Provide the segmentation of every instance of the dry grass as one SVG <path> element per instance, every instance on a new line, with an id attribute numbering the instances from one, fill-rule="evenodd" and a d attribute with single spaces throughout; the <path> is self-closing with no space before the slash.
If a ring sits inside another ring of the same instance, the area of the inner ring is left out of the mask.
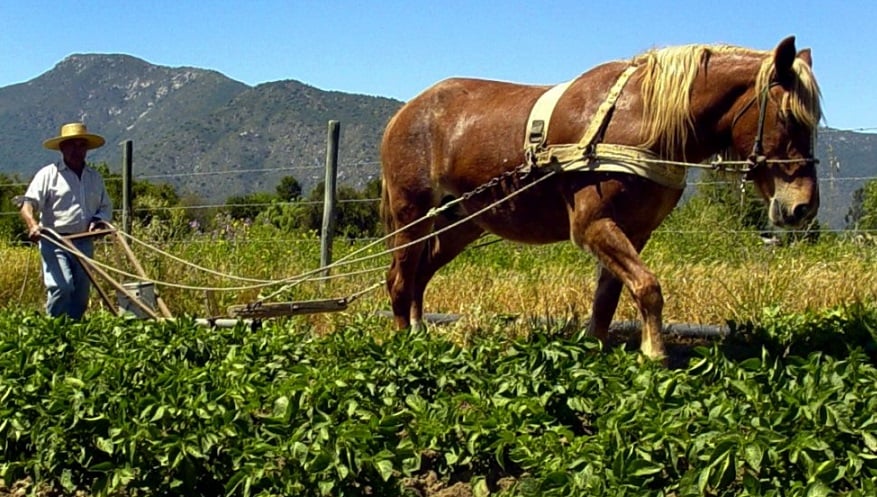
<path id="1" fill-rule="evenodd" d="M 0 273 L 0 301 L 10 308 L 40 309 L 44 298 L 44 289 L 41 272 L 39 253 L 34 247 L 10 246 L 0 243 L 0 256 L 4 269 Z"/>
<path id="2" fill-rule="evenodd" d="M 763 249 L 739 262 L 674 262 L 660 255 L 648 263 L 661 282 L 665 299 L 664 322 L 722 324 L 729 320 L 743 321 L 758 320 L 765 308 L 778 308 L 785 312 L 832 308 L 859 301 L 870 302 L 877 300 L 877 250 L 873 247 L 848 247 L 838 250 L 826 250 L 815 253 L 790 249 Z M 526 318 L 575 318 L 589 315 L 596 279 L 595 265 L 584 253 L 580 265 L 554 265 L 550 260 L 542 261 L 523 272 L 520 268 L 495 270 L 470 264 L 454 266 L 436 276 L 427 293 L 426 306 L 430 311 L 456 313 L 469 316 L 514 315 Z M 615 320 L 639 320 L 638 312 L 628 293 L 624 291 Z M 830 253 L 830 258 L 816 259 Z"/>
<path id="3" fill-rule="evenodd" d="M 721 324 L 729 320 L 743 321 L 758 320 L 765 308 L 778 308 L 786 313 L 831 308 L 858 301 L 869 302 L 877 301 L 877 246 L 838 242 L 823 242 L 814 247 L 808 246 L 742 248 L 731 256 L 683 257 L 672 247 L 657 246 L 646 250 L 646 260 L 661 282 L 665 298 L 664 322 Z M 426 312 L 459 314 L 464 317 L 454 332 L 465 334 L 497 326 L 514 333 L 513 323 L 526 323 L 532 319 L 583 320 L 589 313 L 596 275 L 594 259 L 566 244 L 543 247 L 521 247 L 508 244 L 499 244 L 466 253 L 436 275 L 426 292 Z M 177 250 L 191 250 L 182 257 L 223 272 L 276 279 L 315 268 L 317 257 L 291 245 L 228 244 L 188 249 L 180 245 Z M 8 307 L 41 310 L 44 297 L 38 254 L 35 248 L 0 246 L 0 255 L 7 269 L 0 274 L 0 299 Z M 298 286 L 273 300 L 302 300 L 348 296 L 383 280 L 383 271 L 330 282 L 325 285 L 311 284 Z M 305 318 L 319 330 L 330 330 L 359 313 L 369 313 L 389 307 L 383 288 L 367 293 L 351 306 L 352 313 L 315 315 Z M 196 285 L 221 286 L 241 284 L 210 276 L 198 276 L 190 269 L 142 257 L 149 273 L 158 279 Z M 167 288 L 163 297 L 175 314 L 206 315 L 204 293 Z M 217 293 L 217 308 L 222 314 L 228 305 L 255 301 L 258 290 Z M 615 320 L 639 320 L 635 306 L 625 291 L 616 313 Z M 98 247 L 98 257 L 110 263 L 118 263 L 112 245 Z M 373 268 L 385 265 L 386 258 L 371 262 Z M 344 254 L 336 250 L 336 258 Z"/>
<path id="4" fill-rule="evenodd" d="M 841 306 L 857 301 L 874 301 L 877 296 L 877 273 L 872 263 L 845 254 L 845 258 L 817 263 L 796 258 L 756 260 L 740 266 L 721 264 L 691 267 L 682 271 L 669 268 L 664 279 L 668 300 L 665 312 L 668 320 L 696 322 L 720 322 L 724 319 L 734 319 L 739 321 L 756 320 L 760 317 L 763 309 L 775 307 L 790 313 Z"/>

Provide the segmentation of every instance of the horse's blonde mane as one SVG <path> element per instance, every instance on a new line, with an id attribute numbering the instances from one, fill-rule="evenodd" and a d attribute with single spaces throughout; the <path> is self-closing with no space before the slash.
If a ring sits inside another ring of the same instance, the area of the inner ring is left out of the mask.
<path id="1" fill-rule="evenodd" d="M 708 65 L 710 57 L 715 54 L 736 54 L 756 57 L 762 59 L 755 81 L 755 89 L 758 95 L 769 84 L 774 75 L 773 52 L 756 50 L 726 45 L 684 45 L 648 51 L 634 58 L 632 64 L 642 66 L 641 92 L 645 111 L 643 126 L 645 141 L 642 146 L 647 148 L 657 145 L 664 156 L 669 157 L 673 149 L 684 149 L 694 128 L 691 112 L 691 89 L 699 70 Z M 798 122 L 814 129 L 821 118 L 820 92 L 809 66 L 797 57 L 792 66 L 796 77 L 790 91 L 786 92 L 779 104 L 781 113 L 791 114 Z"/>
<path id="2" fill-rule="evenodd" d="M 792 70 L 795 76 L 793 80 L 791 89 L 783 95 L 782 99 L 779 103 L 780 111 L 783 116 L 790 116 L 798 122 L 814 131 L 822 117 L 821 102 L 821 92 L 809 65 L 799 58 L 795 58 L 793 63 Z M 761 65 L 756 82 L 756 91 L 760 94 L 771 82 L 775 75 L 775 68 L 772 59 L 768 58 Z"/>

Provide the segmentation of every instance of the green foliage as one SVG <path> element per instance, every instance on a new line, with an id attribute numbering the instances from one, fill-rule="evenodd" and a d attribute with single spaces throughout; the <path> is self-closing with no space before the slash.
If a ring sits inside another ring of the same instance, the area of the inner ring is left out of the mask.
<path id="1" fill-rule="evenodd" d="M 738 327 L 737 331 L 738 337 L 750 342 L 756 342 L 769 349 L 772 354 L 781 355 L 805 355 L 817 351 L 837 357 L 845 357 L 852 348 L 858 348 L 877 360 L 877 314 L 861 304 L 854 304 L 846 307 L 819 312 L 810 312 L 802 314 L 784 314 L 774 307 L 764 309 L 762 318 L 757 326 L 750 324 Z M 844 340 L 837 340 L 840 335 Z"/>
<path id="2" fill-rule="evenodd" d="M 255 221 L 271 224 L 283 232 L 321 232 L 323 217 L 323 202 L 325 195 L 323 183 L 319 184 L 306 199 L 301 199 L 301 185 L 294 177 L 288 176 L 282 179 L 276 190 L 276 194 L 262 193 L 229 197 L 225 211 L 234 219 Z M 336 211 L 335 227 L 334 234 L 351 238 L 376 237 L 382 232 L 378 220 L 378 204 L 375 200 L 380 193 L 380 180 L 372 181 L 362 192 L 343 185 L 337 188 L 338 205 Z"/>
<path id="3" fill-rule="evenodd" d="M 740 177 L 738 173 L 729 173 L 717 171 L 704 171 L 700 177 L 702 182 L 698 187 L 696 197 L 701 197 L 710 205 L 719 210 L 730 219 L 738 219 L 741 227 L 756 230 L 761 230 L 767 227 L 769 222 L 765 203 L 752 186 L 740 183 Z"/>
<path id="4" fill-rule="evenodd" d="M 264 192 L 259 192 L 250 194 L 232 196 L 227 199 L 225 210 L 233 219 L 242 220 L 248 219 L 253 220 L 259 216 L 276 197 L 272 194 Z"/>
<path id="5" fill-rule="evenodd" d="M 379 205 L 376 200 L 380 194 L 380 179 L 368 183 L 362 192 L 347 186 L 339 186 L 336 193 L 337 201 L 334 235 L 351 238 L 363 238 L 381 236 L 383 229 L 380 224 L 378 211 Z M 290 202 L 276 201 L 261 212 L 258 221 L 269 223 L 285 233 L 299 231 L 315 233 L 321 232 L 323 220 L 324 184 L 320 183 L 304 200 Z"/>
<path id="6" fill-rule="evenodd" d="M 132 186 L 132 192 L 133 221 L 139 231 L 159 239 L 182 236 L 190 231 L 188 227 L 191 221 L 203 216 L 203 212 L 183 210 L 187 203 L 191 205 L 199 201 L 190 196 L 182 200 L 172 185 L 165 183 L 154 183 L 142 180 L 134 180 Z M 117 214 L 123 207 L 123 182 L 122 175 L 110 171 L 109 167 L 105 162 L 90 165 L 103 176 L 107 190 Z M 121 226 L 121 219 L 118 214 L 114 220 L 117 225 Z"/>
<path id="7" fill-rule="evenodd" d="M 737 326 L 741 338 L 735 344 L 697 349 L 687 368 L 670 370 L 623 350 L 603 351 L 597 341 L 583 336 L 563 338 L 550 328 L 535 328 L 528 338 L 511 340 L 498 335 L 478 336 L 465 348 L 421 330 L 386 333 L 386 323 L 376 318 L 351 319 L 330 335 L 318 336 L 292 323 L 256 329 L 207 330 L 187 321 L 154 323 L 99 316 L 79 323 L 13 312 L 0 314 L 0 476 L 10 483 L 28 475 L 70 494 L 85 489 L 96 495 L 412 495 L 433 471 L 442 485 L 467 482 L 478 495 L 680 495 L 872 496 L 877 489 L 877 369 L 868 351 L 877 330 L 877 308 L 862 306 L 794 316 L 772 313 L 761 326 Z M 765 344 L 743 339 L 761 336 Z"/>
<path id="8" fill-rule="evenodd" d="M 732 261 L 744 256 L 747 252 L 741 249 L 758 247 L 761 243 L 758 237 L 753 235 L 751 228 L 745 228 L 742 219 L 731 212 L 726 204 L 712 201 L 708 196 L 695 195 L 676 208 L 654 234 L 645 251 L 645 255 L 656 254 L 664 254 L 677 260 L 716 261 Z"/>
<path id="9" fill-rule="evenodd" d="M 24 193 L 26 188 L 16 176 L 8 176 L 5 174 L 0 174 L 0 239 L 15 241 L 22 241 L 26 239 L 25 233 L 26 233 L 25 225 L 19 214 L 19 208 L 14 201 L 15 197 Z"/>
<path id="10" fill-rule="evenodd" d="M 300 199 L 302 194 L 302 187 L 299 181 L 292 176 L 284 176 L 276 188 L 276 197 L 282 201 L 295 201 Z"/>
<path id="11" fill-rule="evenodd" d="M 845 218 L 848 229 L 871 231 L 877 230 L 877 180 L 871 180 L 862 187 L 856 190 L 853 195 L 853 200 L 848 213 Z"/>
<path id="12" fill-rule="evenodd" d="M 335 234 L 352 238 L 361 238 L 378 236 L 383 234 L 383 228 L 380 222 L 379 211 L 379 204 L 375 199 L 380 197 L 380 180 L 372 180 L 362 192 L 346 186 L 338 186 L 336 194 L 338 204 L 336 209 Z M 300 213 L 300 225 L 307 229 L 319 231 L 322 227 L 323 210 L 322 205 L 325 198 L 324 184 L 322 181 L 310 194 L 307 199 L 308 203 Z"/>
<path id="13" fill-rule="evenodd" d="M 267 224 L 272 226 L 282 233 L 308 232 L 319 233 L 319 227 L 315 228 L 311 227 L 311 215 L 316 211 L 304 202 L 272 202 L 256 219 L 257 224 Z"/>

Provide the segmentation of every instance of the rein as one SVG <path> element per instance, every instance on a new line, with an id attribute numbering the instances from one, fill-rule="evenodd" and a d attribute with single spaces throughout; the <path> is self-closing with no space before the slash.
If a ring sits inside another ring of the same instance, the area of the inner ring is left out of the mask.
<path id="1" fill-rule="evenodd" d="M 780 82 L 774 81 L 763 88 L 759 95 L 753 97 L 735 116 L 731 124 L 731 129 L 733 129 L 739 119 L 758 101 L 759 110 L 756 135 L 753 144 L 752 151 L 745 161 L 741 161 L 745 164 L 739 171 L 744 174 L 746 179 L 749 179 L 751 175 L 756 169 L 769 164 L 788 163 L 798 163 L 800 162 L 811 163 L 815 165 L 819 163 L 819 159 L 812 156 L 799 159 L 768 159 L 764 154 L 763 142 L 764 128 L 766 117 L 766 111 L 770 89 L 776 86 L 780 86 Z M 816 138 L 816 133 L 814 129 L 811 139 L 811 151 L 815 150 Z"/>

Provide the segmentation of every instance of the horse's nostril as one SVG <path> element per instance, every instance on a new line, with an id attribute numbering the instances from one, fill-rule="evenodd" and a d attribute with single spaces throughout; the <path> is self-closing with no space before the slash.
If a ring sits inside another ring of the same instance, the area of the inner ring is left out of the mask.
<path id="1" fill-rule="evenodd" d="M 809 204 L 799 204 L 795 206 L 792 212 L 793 218 L 799 220 L 803 220 L 807 218 L 812 212 Z"/>

